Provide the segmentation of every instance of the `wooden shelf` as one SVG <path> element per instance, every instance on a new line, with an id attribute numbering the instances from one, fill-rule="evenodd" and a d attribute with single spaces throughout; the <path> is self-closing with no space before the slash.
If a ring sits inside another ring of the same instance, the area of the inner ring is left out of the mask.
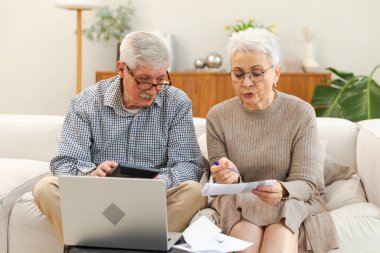
<path id="1" fill-rule="evenodd" d="M 193 104 L 193 116 L 198 117 L 206 117 L 208 110 L 214 105 L 232 97 L 236 96 L 231 83 L 229 73 L 223 72 L 171 72 L 170 76 L 174 86 L 181 89 L 187 93 Z M 325 81 L 331 79 L 331 73 L 282 73 L 277 84 L 277 90 L 294 95 L 310 103 L 316 84 L 322 84 L 327 85 Z M 115 76 L 118 72 L 106 72 L 98 71 L 96 74 L 96 81 L 106 79 Z"/>

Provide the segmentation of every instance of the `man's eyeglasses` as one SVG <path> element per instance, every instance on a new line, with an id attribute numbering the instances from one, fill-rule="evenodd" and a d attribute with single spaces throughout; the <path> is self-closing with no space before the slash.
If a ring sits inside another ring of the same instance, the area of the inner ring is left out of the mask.
<path id="1" fill-rule="evenodd" d="M 258 69 L 253 69 L 248 72 L 244 72 L 240 70 L 234 70 L 230 72 L 230 76 L 233 83 L 238 84 L 243 84 L 245 79 L 246 74 L 249 74 L 249 78 L 253 83 L 260 82 L 262 81 L 264 77 L 264 73 L 268 70 L 272 68 L 275 65 L 273 65 L 271 66 L 263 71 L 262 71 Z"/>
<path id="2" fill-rule="evenodd" d="M 133 73 L 131 69 L 125 64 L 126 68 L 136 83 L 138 88 L 139 89 L 143 91 L 150 90 L 153 86 L 158 91 L 162 91 L 166 89 L 172 85 L 172 83 L 170 79 L 169 73 L 170 72 L 166 71 L 167 79 L 170 81 L 163 80 L 156 83 L 154 83 L 148 82 L 152 79 L 150 78 L 136 78 Z"/>

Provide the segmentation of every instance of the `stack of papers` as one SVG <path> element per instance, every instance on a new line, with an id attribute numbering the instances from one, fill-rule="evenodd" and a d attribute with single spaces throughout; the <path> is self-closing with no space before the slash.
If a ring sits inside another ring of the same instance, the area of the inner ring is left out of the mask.
<path id="1" fill-rule="evenodd" d="M 263 181 L 259 181 L 246 183 L 232 184 L 224 184 L 210 183 L 206 183 L 203 188 L 202 193 L 205 196 L 211 196 L 229 194 L 236 194 L 246 192 L 250 192 L 260 186 L 273 186 L 276 182 L 276 180 L 265 180 Z"/>
<path id="2" fill-rule="evenodd" d="M 183 232 L 183 236 L 186 242 L 186 243 L 173 246 L 173 248 L 184 250 L 190 252 L 222 252 L 241 251 L 254 244 L 249 242 L 225 235 L 221 233 L 221 229 L 214 224 L 207 218 L 204 216 L 202 216 L 192 224 Z"/>

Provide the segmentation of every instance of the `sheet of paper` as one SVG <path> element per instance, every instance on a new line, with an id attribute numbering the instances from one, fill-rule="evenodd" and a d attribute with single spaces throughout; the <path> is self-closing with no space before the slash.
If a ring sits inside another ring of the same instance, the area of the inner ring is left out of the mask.
<path id="1" fill-rule="evenodd" d="M 241 251 L 254 244 L 234 237 L 228 236 L 224 234 L 220 233 L 218 233 L 217 236 L 217 240 L 218 242 L 221 246 L 224 252 Z"/>
<path id="2" fill-rule="evenodd" d="M 211 238 L 207 241 L 202 244 L 197 246 L 198 247 L 191 247 L 192 252 L 203 252 L 207 251 L 208 252 L 212 251 L 223 252 L 227 252 L 240 251 L 245 249 L 253 244 L 254 243 L 252 243 L 219 233 L 217 233 Z"/>
<path id="3" fill-rule="evenodd" d="M 206 217 L 205 216 L 201 216 L 201 217 L 184 230 L 182 234 L 186 242 L 193 247 L 194 246 L 199 245 L 213 237 L 222 230 L 213 223 Z"/>
<path id="4" fill-rule="evenodd" d="M 184 238 L 186 242 L 185 244 L 175 245 L 174 248 L 181 249 L 190 252 L 225 252 L 238 251 L 243 250 L 252 245 L 252 243 L 222 234 L 220 229 L 207 218 L 205 216 L 201 216 L 201 217 L 188 227 L 183 233 Z"/>
<path id="5" fill-rule="evenodd" d="M 189 252 L 196 252 L 196 251 L 192 251 L 190 245 L 187 244 L 187 243 L 183 243 L 181 244 L 177 244 L 172 247 L 172 248 L 181 250 Z M 222 253 L 221 251 L 213 250 L 208 250 L 204 251 L 197 251 L 199 253 Z"/>
<path id="6" fill-rule="evenodd" d="M 224 184 L 210 183 L 206 183 L 203 188 L 202 193 L 205 196 L 211 196 L 229 194 L 236 194 L 244 192 L 250 192 L 260 186 L 271 186 L 275 184 L 277 180 L 263 180 L 265 181 L 260 181 L 244 183 L 234 184 Z"/>

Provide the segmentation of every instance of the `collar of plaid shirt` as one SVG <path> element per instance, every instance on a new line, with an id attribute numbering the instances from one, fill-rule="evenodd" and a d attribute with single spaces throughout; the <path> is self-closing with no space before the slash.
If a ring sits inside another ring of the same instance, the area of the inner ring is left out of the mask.
<path id="1" fill-rule="evenodd" d="M 127 113 L 122 104 L 121 85 L 122 79 L 118 76 L 117 75 L 113 81 L 112 81 L 111 85 L 108 86 L 105 93 L 104 104 L 105 106 L 109 106 L 115 109 L 115 112 L 121 116 L 124 116 L 126 112 Z M 162 106 L 162 94 L 160 91 L 152 105 L 152 106 L 156 105 L 160 107 Z"/>

